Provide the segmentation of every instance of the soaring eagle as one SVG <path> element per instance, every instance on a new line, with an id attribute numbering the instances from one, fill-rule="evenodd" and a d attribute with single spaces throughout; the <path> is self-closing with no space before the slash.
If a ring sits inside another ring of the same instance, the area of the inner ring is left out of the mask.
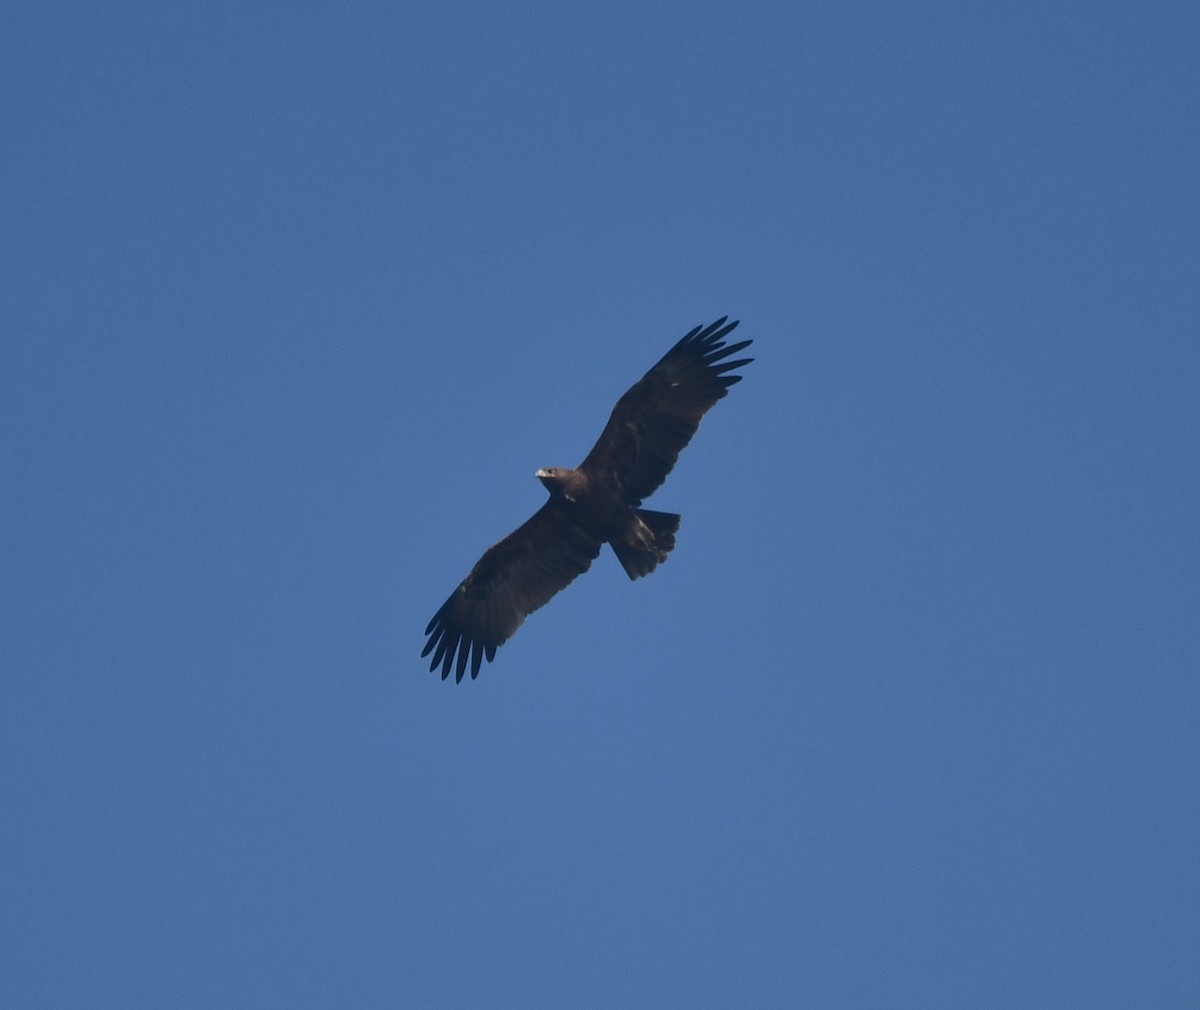
<path id="1" fill-rule="evenodd" d="M 528 521 L 488 550 L 429 622 L 422 658 L 432 653 L 431 672 L 441 665 L 443 680 L 454 667 L 456 681 L 461 681 L 470 658 L 472 680 L 477 677 L 484 655 L 491 662 L 498 647 L 514 634 L 526 618 L 587 569 L 607 541 L 631 580 L 652 573 L 674 547 L 681 516 L 639 508 L 643 500 L 660 486 L 695 433 L 704 414 L 743 376 L 730 373 L 754 359 L 725 360 L 750 345 L 750 339 L 726 346 L 723 339 L 738 325 L 724 317 L 705 327 L 695 327 L 673 346 L 617 403 L 598 441 L 577 469 L 547 467 L 535 473 L 551 497 Z"/>

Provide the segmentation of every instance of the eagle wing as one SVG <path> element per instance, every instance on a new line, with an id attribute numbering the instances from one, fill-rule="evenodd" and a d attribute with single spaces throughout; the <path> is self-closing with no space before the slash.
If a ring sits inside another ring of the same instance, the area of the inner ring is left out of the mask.
<path id="1" fill-rule="evenodd" d="M 737 321 L 727 323 L 725 316 L 706 327 L 695 327 L 618 400 L 600 438 L 579 467 L 593 480 L 600 480 L 619 494 L 624 502 L 634 508 L 660 486 L 677 461 L 678 455 L 694 435 L 703 416 L 743 376 L 727 373 L 754 360 L 747 358 L 731 361 L 724 360 L 752 343 L 748 340 L 726 346 L 723 339 L 737 326 Z"/>
<path id="2" fill-rule="evenodd" d="M 421 656 L 432 654 L 431 672 L 441 664 L 443 680 L 455 666 L 455 681 L 461 681 L 470 657 L 472 680 L 478 675 L 484 654 L 490 663 L 497 648 L 511 636 L 529 615 L 589 568 L 603 544 L 571 522 L 562 504 L 552 498 L 533 516 L 508 536 L 490 548 L 429 622 L 425 632 L 429 637 Z"/>

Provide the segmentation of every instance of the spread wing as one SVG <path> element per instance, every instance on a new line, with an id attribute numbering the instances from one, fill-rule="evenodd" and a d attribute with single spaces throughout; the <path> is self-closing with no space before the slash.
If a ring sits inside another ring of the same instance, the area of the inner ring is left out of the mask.
<path id="1" fill-rule="evenodd" d="M 580 466 L 590 479 L 599 479 L 618 492 L 626 504 L 635 507 L 661 485 L 697 429 L 703 416 L 743 376 L 727 373 L 754 360 L 747 358 L 731 361 L 724 360 L 752 343 L 748 340 L 726 346 L 723 339 L 737 326 L 737 321 L 727 324 L 724 316 L 707 327 L 697 327 L 688 333 L 618 401 L 599 440 Z"/>
<path id="2" fill-rule="evenodd" d="M 472 680 L 477 676 L 484 656 L 491 662 L 496 651 L 521 625 L 525 618 L 589 568 L 601 549 L 601 543 L 571 522 L 561 504 L 552 498 L 533 516 L 507 537 L 489 549 L 430 621 L 425 632 L 429 637 L 421 657 L 433 652 L 430 671 L 441 665 L 444 680 L 455 665 L 455 681 L 461 681 L 470 656 Z"/>

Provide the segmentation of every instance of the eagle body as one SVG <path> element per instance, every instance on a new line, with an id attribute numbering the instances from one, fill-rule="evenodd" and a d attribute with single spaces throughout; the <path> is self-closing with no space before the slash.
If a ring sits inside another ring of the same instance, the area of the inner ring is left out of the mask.
<path id="1" fill-rule="evenodd" d="M 440 668 L 444 680 L 454 668 L 456 681 L 462 681 L 469 660 L 472 680 L 478 675 L 483 658 L 492 661 L 497 650 L 531 614 L 588 568 L 607 542 L 631 580 L 651 573 L 673 550 L 681 516 L 640 508 L 642 501 L 662 484 L 707 411 L 743 376 L 729 373 L 754 359 L 725 360 L 752 342 L 748 340 L 726 346 L 722 339 L 738 325 L 723 317 L 707 327 L 695 327 L 619 399 L 600 438 L 578 468 L 547 467 L 535 473 L 551 496 L 543 507 L 513 533 L 489 549 L 429 622 L 423 657 L 433 653 L 430 670 Z"/>
<path id="2" fill-rule="evenodd" d="M 582 530 L 601 543 L 608 542 L 630 578 L 634 579 L 650 573 L 675 545 L 674 535 L 682 518 L 678 515 L 635 508 L 626 501 L 619 492 L 600 479 L 591 479 L 584 469 L 541 468 L 535 473 L 550 493 L 552 501 L 557 497 L 566 516 Z"/>

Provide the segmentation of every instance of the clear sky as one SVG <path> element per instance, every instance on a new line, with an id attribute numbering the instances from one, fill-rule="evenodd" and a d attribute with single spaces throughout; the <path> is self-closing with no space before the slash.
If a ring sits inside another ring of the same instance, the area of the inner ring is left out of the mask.
<path id="1" fill-rule="evenodd" d="M 1200 23 L 1193 3 L 822 4 L 264 4 L 17 4 L 0 32 L 0 440 L 3 608 L 0 612 L 0 1005 L 15 1007 L 1194 1007 L 1200 1004 L 1200 408 Z M 542 504 L 535 468 L 581 461 L 619 395 L 687 330 L 729 313 L 758 359 L 711 414 L 650 506 L 684 514 L 676 552 L 654 576 L 631 584 L 611 554 L 530 620 L 474 682 L 444 683 L 419 658 L 425 623 L 482 552 Z"/>

